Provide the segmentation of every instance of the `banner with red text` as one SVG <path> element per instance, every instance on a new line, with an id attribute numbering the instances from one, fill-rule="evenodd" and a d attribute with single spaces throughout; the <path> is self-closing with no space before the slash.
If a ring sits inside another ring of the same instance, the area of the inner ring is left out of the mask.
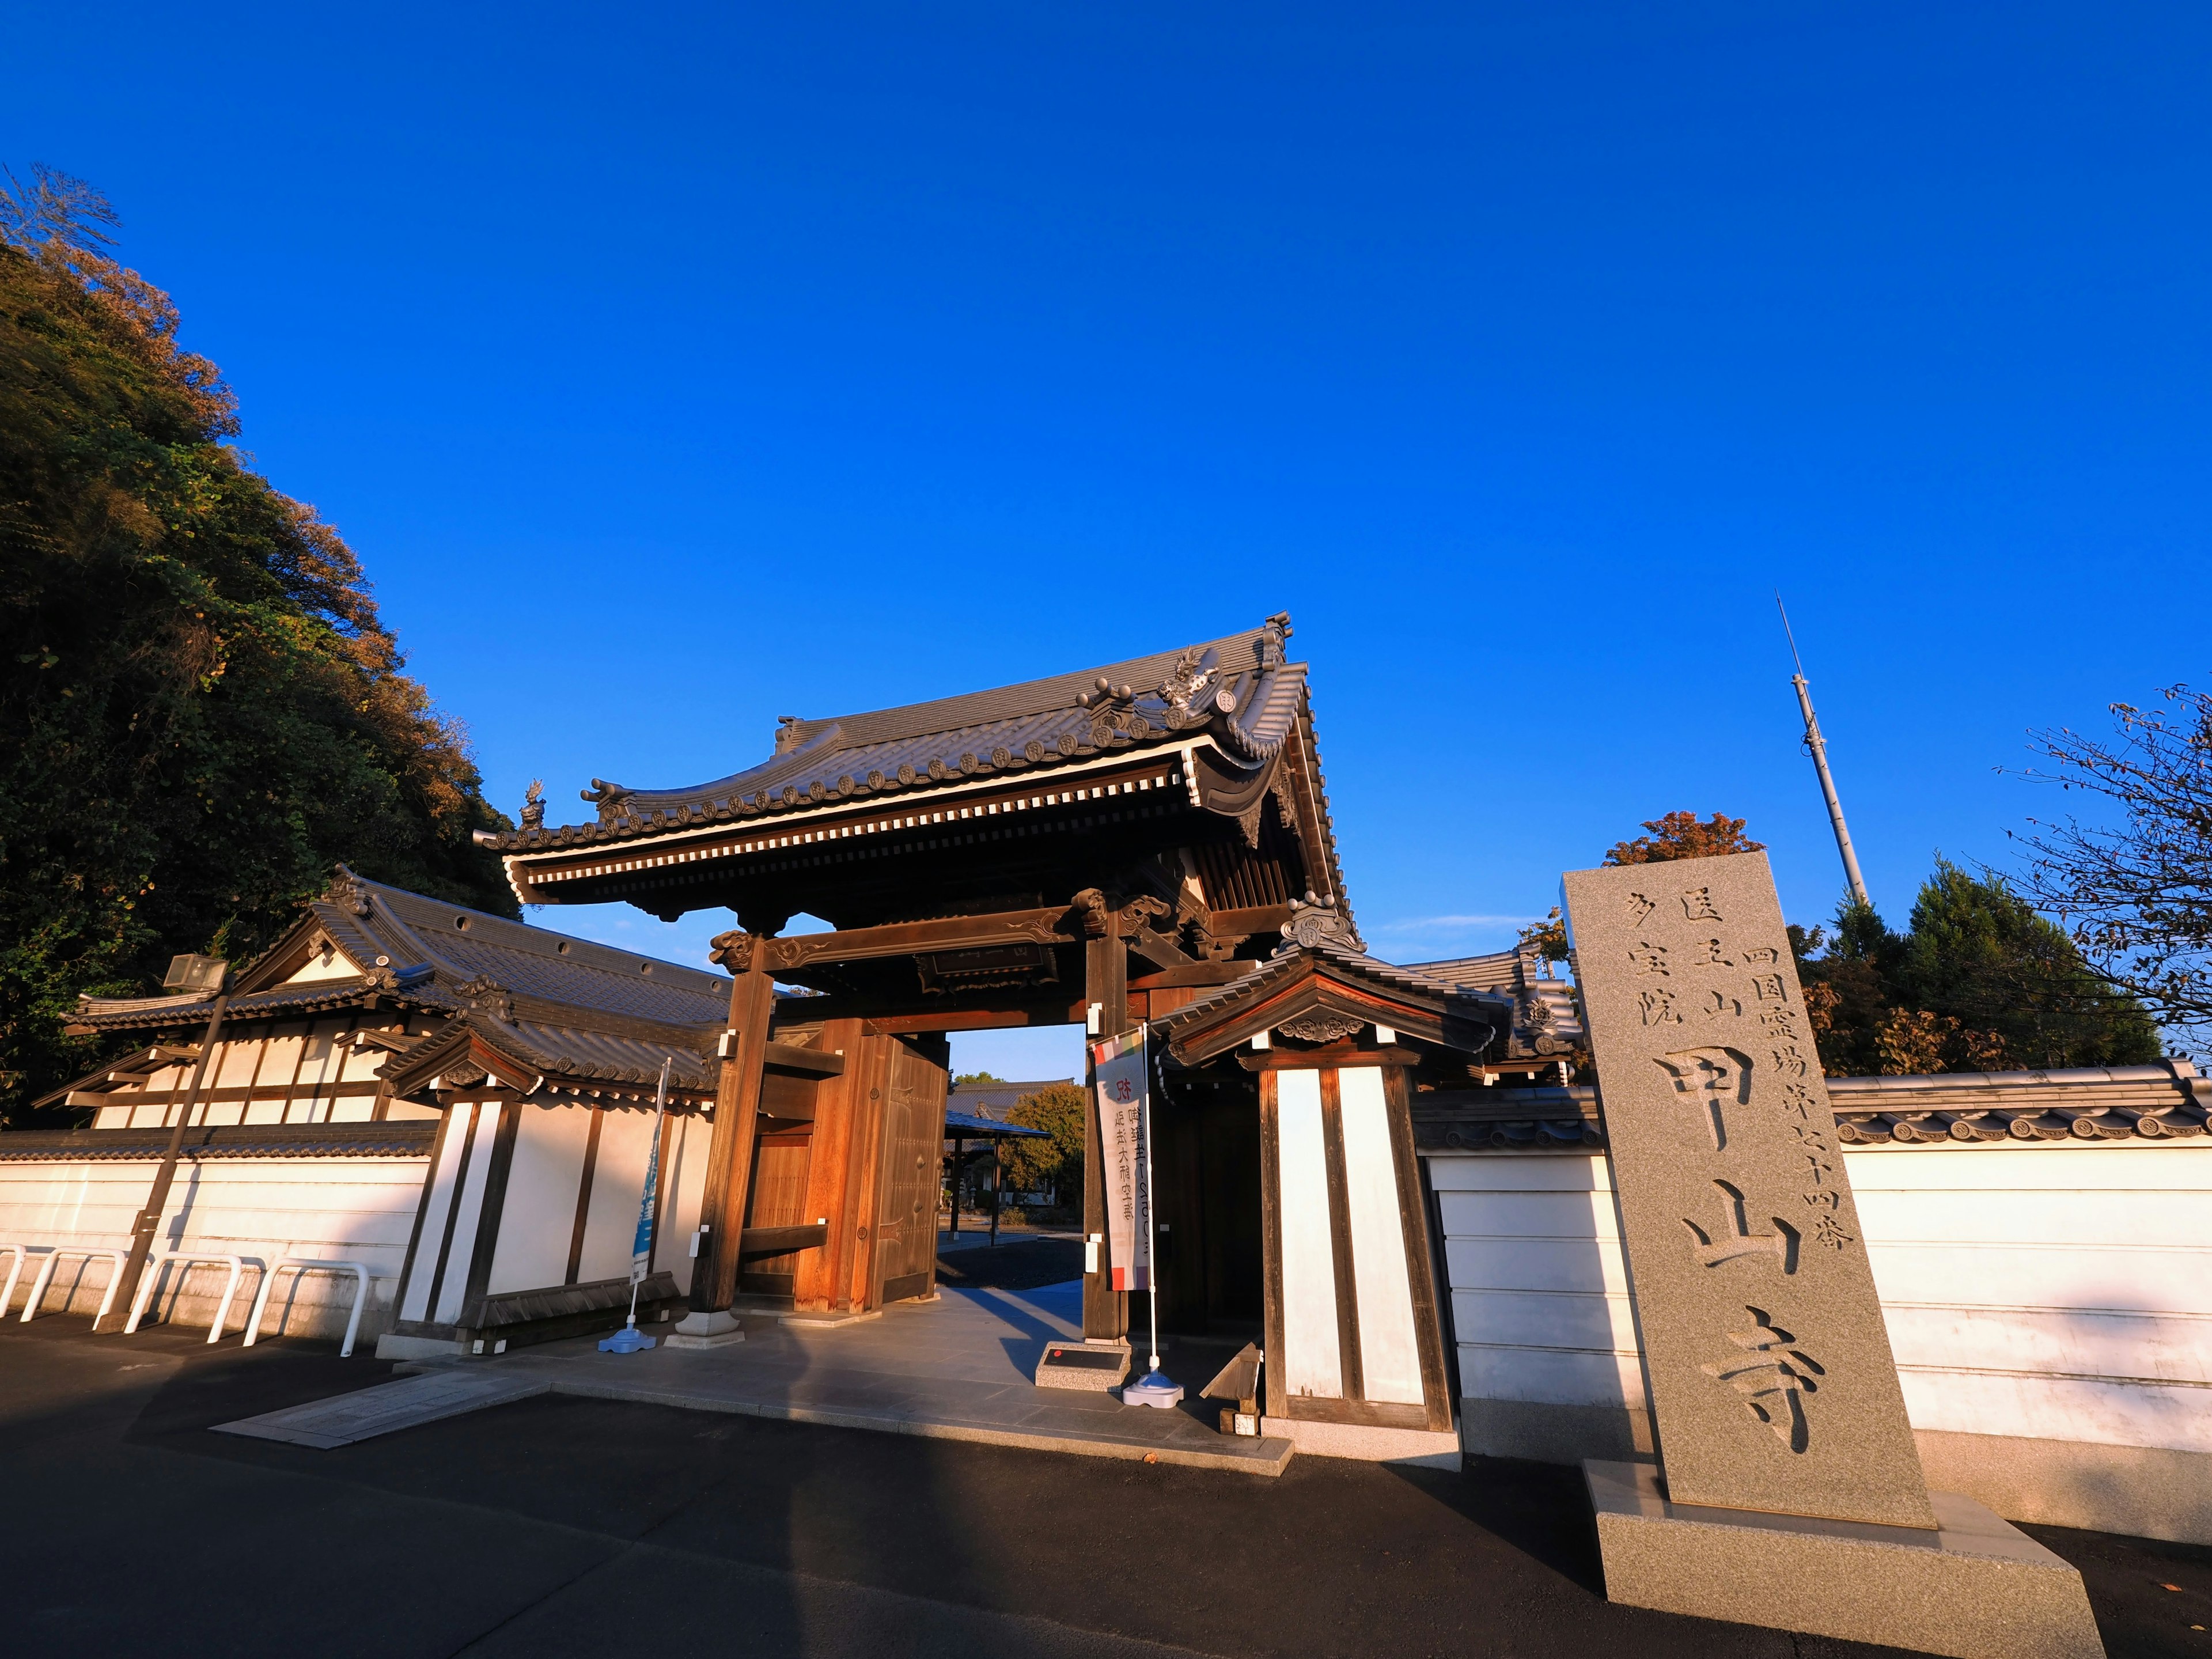
<path id="1" fill-rule="evenodd" d="M 1110 1288 L 1116 1291 L 1151 1290 L 1152 1261 L 1148 1193 L 1144 1181 L 1146 1104 L 1147 1067 L 1144 1036 L 1140 1030 L 1090 1044 L 1103 1158 L 1110 1264 Z"/>

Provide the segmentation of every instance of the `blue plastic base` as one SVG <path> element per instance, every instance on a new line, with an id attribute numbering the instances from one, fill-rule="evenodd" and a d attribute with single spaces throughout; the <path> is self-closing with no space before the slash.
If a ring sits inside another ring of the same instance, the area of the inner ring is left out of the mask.
<path id="1" fill-rule="evenodd" d="M 1171 1409 L 1183 1399 L 1184 1390 L 1160 1371 L 1153 1370 L 1140 1380 L 1124 1388 L 1121 1395 L 1123 1403 Z"/>
<path id="2" fill-rule="evenodd" d="M 656 1346 L 655 1339 L 643 1334 L 632 1327 L 627 1327 L 598 1343 L 599 1351 L 625 1354 L 652 1349 Z"/>

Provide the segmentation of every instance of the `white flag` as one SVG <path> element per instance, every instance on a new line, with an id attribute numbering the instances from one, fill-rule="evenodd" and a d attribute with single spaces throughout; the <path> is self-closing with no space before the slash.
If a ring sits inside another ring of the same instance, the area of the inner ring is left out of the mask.
<path id="1" fill-rule="evenodd" d="M 1091 1044 L 1103 1158 L 1111 1265 L 1110 1288 L 1116 1291 L 1151 1290 L 1152 1260 L 1149 1196 L 1142 1175 L 1146 1152 L 1144 1142 L 1147 1069 L 1142 1030 Z"/>

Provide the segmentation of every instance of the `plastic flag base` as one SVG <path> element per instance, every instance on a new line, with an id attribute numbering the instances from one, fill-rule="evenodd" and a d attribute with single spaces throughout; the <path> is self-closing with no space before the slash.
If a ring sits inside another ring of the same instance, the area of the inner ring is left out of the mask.
<path id="1" fill-rule="evenodd" d="M 1184 1389 L 1155 1369 L 1140 1380 L 1124 1388 L 1121 1396 L 1124 1403 L 1167 1409 L 1175 1407 L 1183 1398 Z"/>
<path id="2" fill-rule="evenodd" d="M 643 1334 L 630 1324 L 598 1344 L 599 1351 L 625 1354 L 652 1349 L 656 1346 L 655 1339 Z"/>

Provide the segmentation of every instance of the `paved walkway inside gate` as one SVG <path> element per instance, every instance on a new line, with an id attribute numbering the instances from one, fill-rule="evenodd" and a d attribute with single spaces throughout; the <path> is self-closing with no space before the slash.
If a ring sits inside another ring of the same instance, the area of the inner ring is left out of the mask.
<path id="1" fill-rule="evenodd" d="M 934 1301 L 892 1304 L 878 1318 L 826 1327 L 762 1315 L 744 1316 L 744 1342 L 706 1351 L 656 1349 L 629 1356 L 599 1352 L 592 1338 L 548 1344 L 493 1359 L 438 1364 L 434 1377 L 507 1379 L 509 1389 L 485 1389 L 483 1405 L 541 1391 L 1060 1452 L 1279 1474 L 1291 1457 L 1286 1439 L 1225 1437 L 1216 1429 L 1220 1404 L 1194 1399 L 1234 1347 L 1193 1344 L 1166 1356 L 1168 1371 L 1194 1397 L 1171 1411 L 1124 1405 L 1111 1394 L 1037 1389 L 1030 1380 L 1045 1345 L 1080 1336 L 1080 1281 L 1031 1290 L 944 1289 Z M 316 1445 L 355 1438 L 369 1419 L 398 1429 L 409 1412 L 400 1393 L 432 1382 L 426 1376 L 228 1426 L 230 1431 Z M 425 1420 L 454 1408 L 435 1388 L 424 1399 Z M 376 1412 L 368 1396 L 392 1391 L 392 1412 Z M 316 1412 L 342 1411 L 344 1423 L 321 1424 Z"/>

